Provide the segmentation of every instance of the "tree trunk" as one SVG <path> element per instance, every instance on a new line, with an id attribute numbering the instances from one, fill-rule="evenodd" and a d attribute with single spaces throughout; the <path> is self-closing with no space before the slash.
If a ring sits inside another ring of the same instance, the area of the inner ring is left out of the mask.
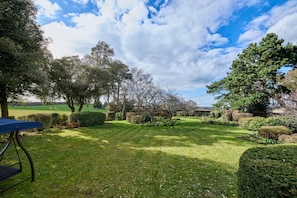
<path id="1" fill-rule="evenodd" d="M 8 107 L 7 98 L 2 98 L 1 101 L 1 115 L 3 118 L 7 118 L 9 115 L 8 111 Z"/>
<path id="2" fill-rule="evenodd" d="M 72 113 L 76 112 L 75 111 L 74 103 L 72 98 L 71 97 L 67 97 L 67 98 L 66 102 Z"/>
<path id="3" fill-rule="evenodd" d="M 82 109 L 84 105 L 84 102 L 81 101 L 79 104 L 79 108 L 78 111 L 79 113 Z"/>
<path id="4" fill-rule="evenodd" d="M 0 89 L 0 96 L 1 112 L 1 117 L 6 118 L 9 116 L 8 109 L 7 94 L 6 96 L 5 88 L 4 90 L 2 86 Z"/>

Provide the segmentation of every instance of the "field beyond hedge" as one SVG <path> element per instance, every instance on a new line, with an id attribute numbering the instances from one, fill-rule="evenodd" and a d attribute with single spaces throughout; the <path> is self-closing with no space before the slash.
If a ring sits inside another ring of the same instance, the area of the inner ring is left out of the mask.
<path id="1" fill-rule="evenodd" d="M 182 118 L 174 127 L 146 127 L 128 124 L 124 121 L 113 121 L 97 127 L 79 128 L 71 130 L 56 130 L 31 134 L 22 138 L 23 143 L 31 154 L 35 164 L 36 174 L 36 182 L 26 182 L 3 193 L 0 197 L 138 197 L 237 197 L 237 179 L 236 174 L 239 158 L 244 151 L 257 145 L 236 137 L 249 134 L 249 131 L 234 127 L 203 124 L 196 118 Z M 19 173 L 13 180 L 0 183 L 0 189 L 24 175 Z M 28 174 L 28 164 L 24 164 L 24 174 Z"/>

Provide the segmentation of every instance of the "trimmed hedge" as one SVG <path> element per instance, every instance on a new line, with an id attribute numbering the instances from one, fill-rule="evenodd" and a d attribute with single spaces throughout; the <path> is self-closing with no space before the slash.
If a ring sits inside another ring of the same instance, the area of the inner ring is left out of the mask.
<path id="1" fill-rule="evenodd" d="M 238 196 L 241 198 L 250 198 L 254 197 L 263 198 L 288 198 L 297 197 L 297 145 L 287 145 L 285 146 L 276 146 L 264 147 L 252 148 L 244 152 L 240 158 L 239 163 L 239 168 L 237 173 L 238 177 Z"/>
<path id="2" fill-rule="evenodd" d="M 43 126 L 43 129 L 47 129 L 52 127 L 53 119 L 52 120 L 52 115 L 50 114 L 30 114 L 30 115 L 18 117 L 18 119 L 28 121 L 34 121 L 41 122 Z"/>
<path id="3" fill-rule="evenodd" d="M 85 111 L 87 112 L 76 112 L 71 114 L 70 117 L 71 122 L 79 122 L 80 124 L 80 126 L 85 127 L 92 126 L 103 125 L 106 118 L 106 117 L 105 113 L 97 112 L 91 112 Z"/>
<path id="4" fill-rule="evenodd" d="M 258 135 L 259 137 L 264 138 L 278 140 L 278 137 L 281 135 L 287 135 L 291 134 L 291 130 L 287 127 L 283 126 L 262 126 L 259 128 Z"/>
<path id="5" fill-rule="evenodd" d="M 251 113 L 240 113 L 236 111 L 233 111 L 232 114 L 232 120 L 234 121 L 238 121 L 242 118 L 251 117 L 253 117 L 253 114 Z"/>

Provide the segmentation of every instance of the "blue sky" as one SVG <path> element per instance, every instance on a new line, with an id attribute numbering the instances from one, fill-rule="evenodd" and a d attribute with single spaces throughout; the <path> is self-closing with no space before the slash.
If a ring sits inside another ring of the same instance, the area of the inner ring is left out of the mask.
<path id="1" fill-rule="evenodd" d="M 186 100 L 193 100 L 200 106 L 209 106 L 215 103 L 214 96 L 206 94 L 206 86 L 212 82 L 223 78 L 230 67 L 232 62 L 236 57 L 249 43 L 258 42 L 268 33 L 273 32 L 286 41 L 297 44 L 297 0 L 291 0 L 34 0 L 38 10 L 37 19 L 43 30 L 46 37 L 50 37 L 52 41 L 48 47 L 56 59 L 65 56 L 78 55 L 83 56 L 90 53 L 91 48 L 96 45 L 98 41 L 106 41 L 114 50 L 117 58 L 129 66 L 140 68 L 152 75 L 155 84 L 166 89 L 174 90 Z"/>

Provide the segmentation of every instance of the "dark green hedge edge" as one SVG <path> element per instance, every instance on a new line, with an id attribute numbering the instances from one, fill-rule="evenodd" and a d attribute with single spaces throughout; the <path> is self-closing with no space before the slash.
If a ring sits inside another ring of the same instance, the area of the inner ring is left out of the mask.
<path id="1" fill-rule="evenodd" d="M 98 112 L 76 112 L 70 115 L 70 119 L 72 122 L 76 122 L 78 121 L 80 122 L 80 126 L 86 127 L 91 126 L 103 125 L 106 118 L 106 115 L 104 113 Z"/>
<path id="2" fill-rule="evenodd" d="M 284 146 L 272 146 L 266 147 L 252 148 L 244 152 L 241 157 L 239 161 L 238 178 L 238 196 L 241 198 L 251 198 L 255 197 L 262 198 L 290 198 L 297 197 L 297 145 L 288 145 Z"/>

